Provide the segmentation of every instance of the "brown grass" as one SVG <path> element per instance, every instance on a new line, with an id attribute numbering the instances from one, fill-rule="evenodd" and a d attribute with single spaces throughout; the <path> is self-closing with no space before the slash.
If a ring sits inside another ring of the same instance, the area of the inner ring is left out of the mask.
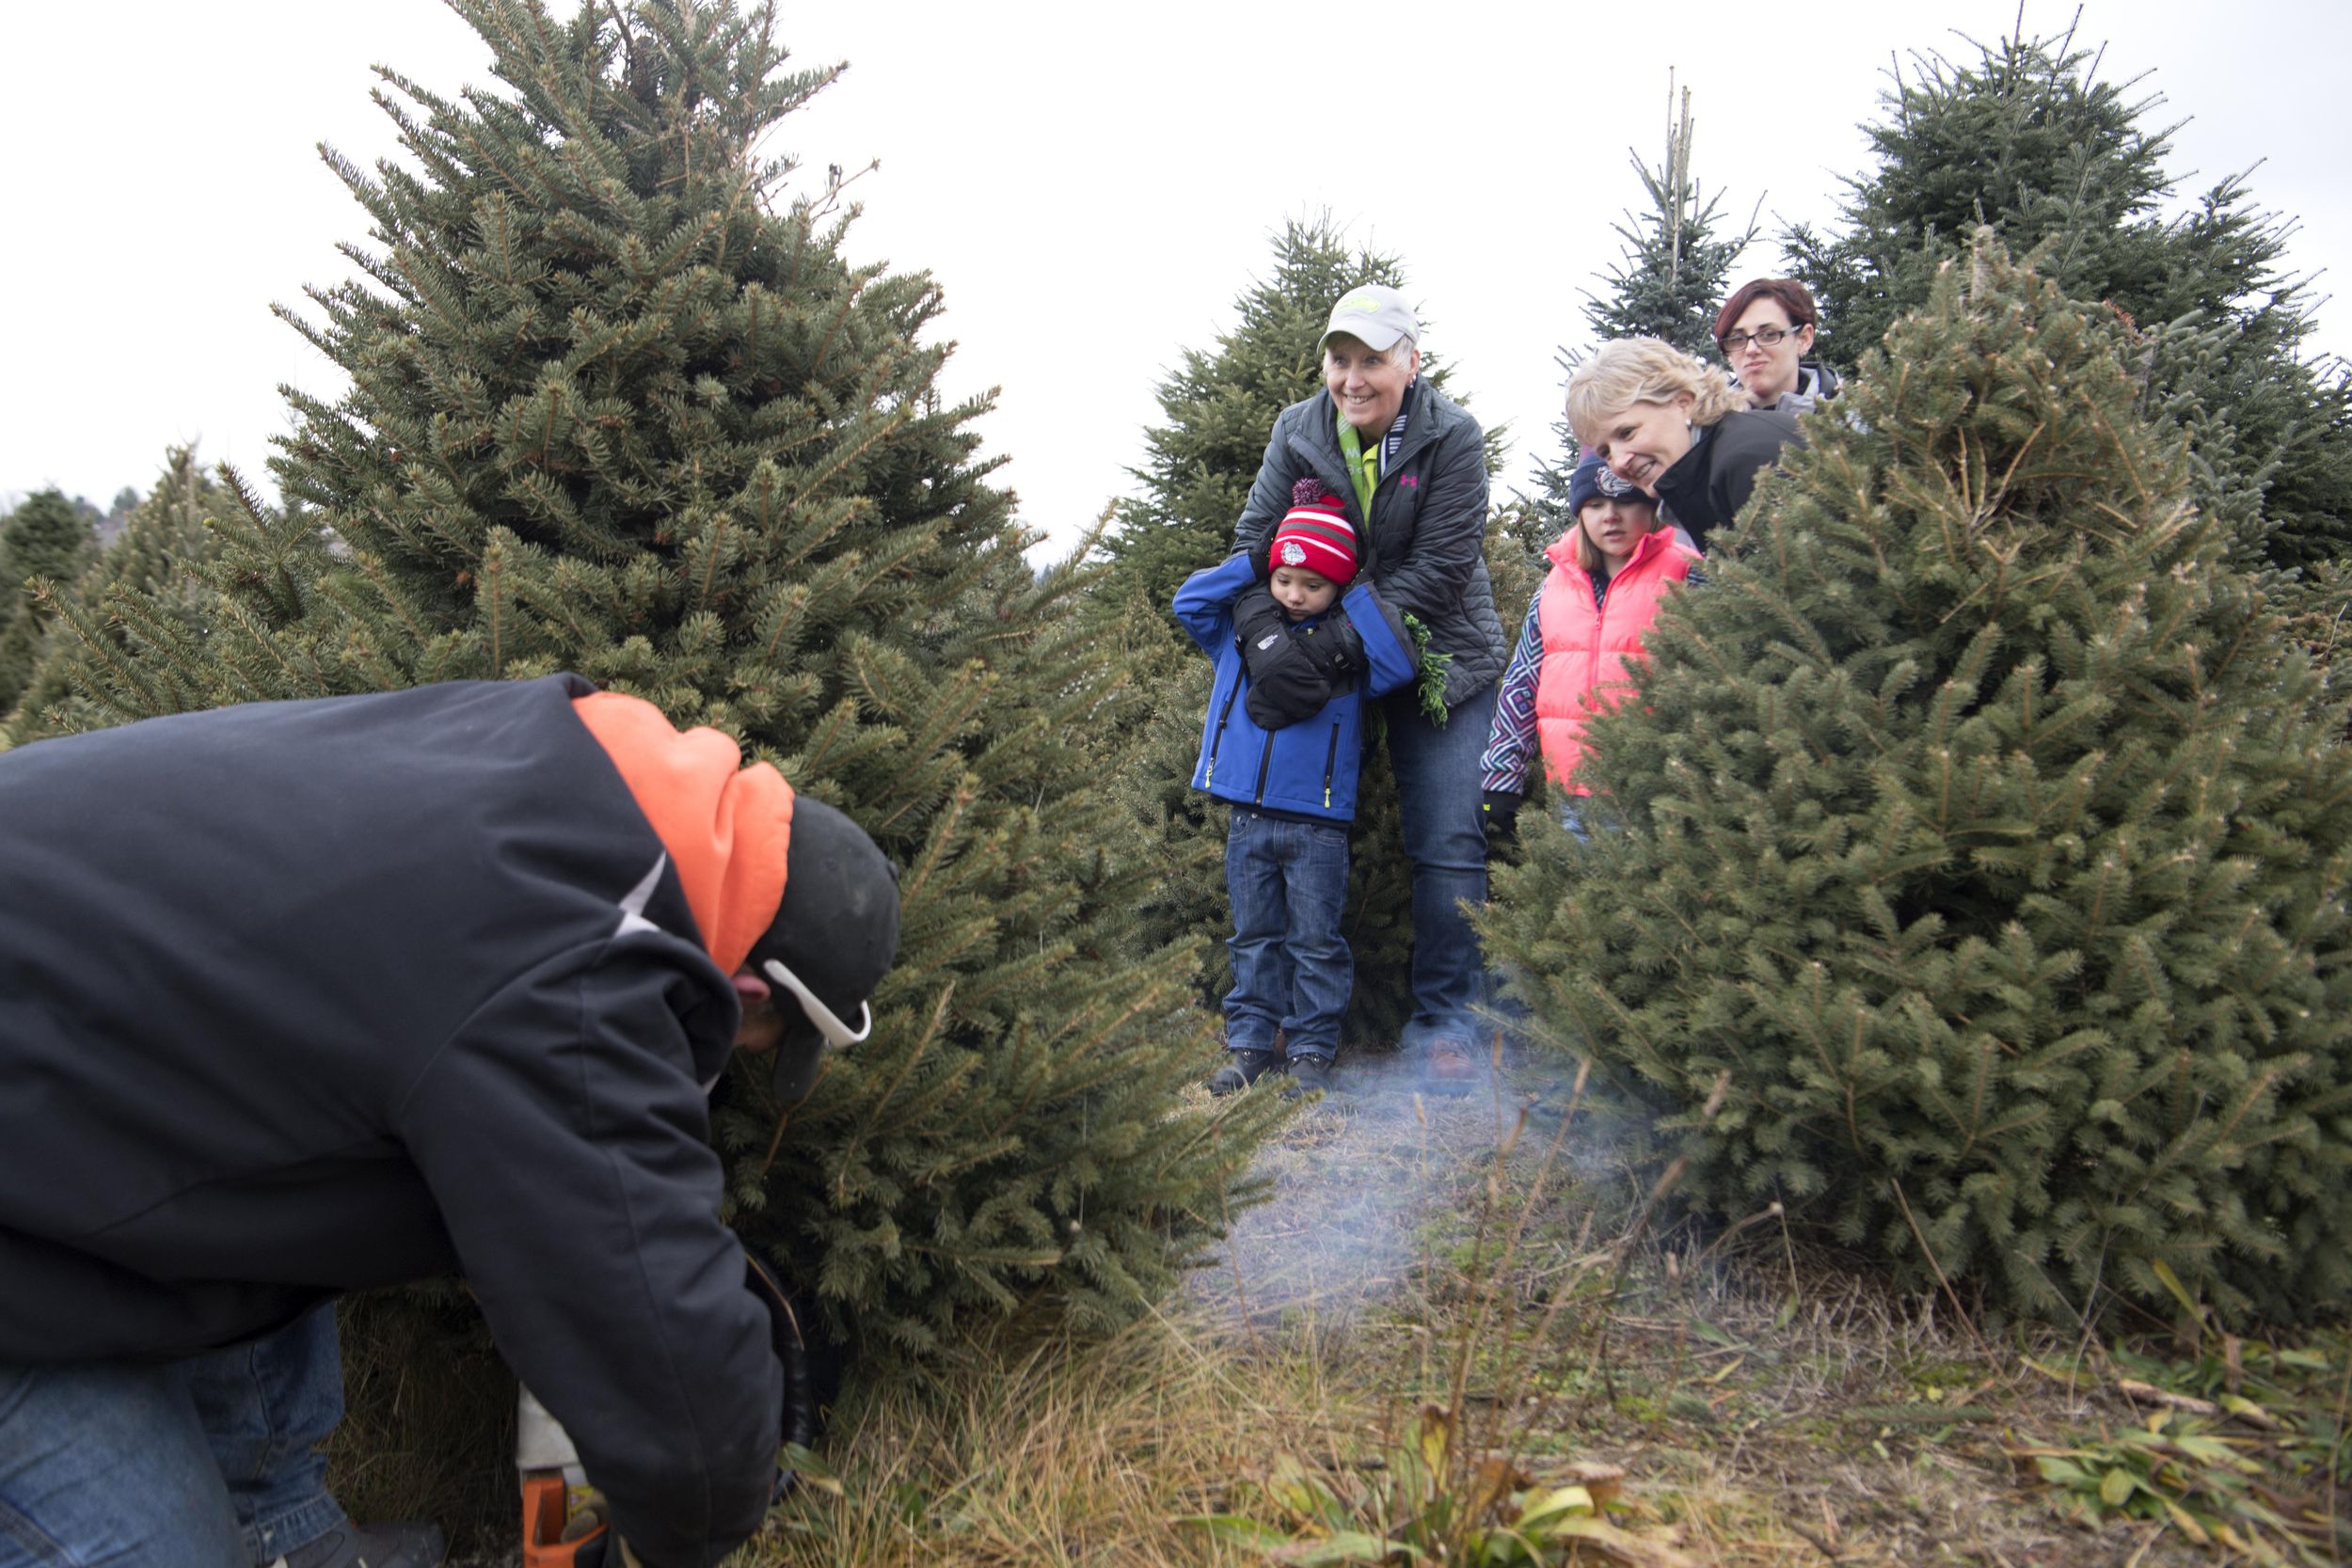
<path id="1" fill-rule="evenodd" d="M 2092 1529 L 2063 1517 L 2017 1449 L 2137 1420 L 2090 1345 L 1957 1323 L 1940 1297 L 1897 1297 L 1856 1263 L 1798 1248 L 1771 1215 L 1710 1238 L 1666 1225 L 1615 1133 L 1565 1084 L 1512 1079 L 1509 1093 L 1455 1102 L 1420 1101 L 1394 1064 L 1374 1057 L 1344 1068 L 1345 1093 L 1303 1114 L 1262 1161 L 1273 1201 L 1234 1217 L 1227 1256 L 1177 1298 L 1111 1339 L 975 1339 L 923 1375 L 868 1378 L 838 1414 L 817 1476 L 733 1561 L 738 1567 L 1186 1568 L 1268 1560 L 1184 1521 L 1215 1513 L 1284 1523 L 1263 1489 L 1285 1455 L 1350 1497 L 1424 1403 L 1455 1412 L 1471 1451 L 1545 1479 L 1586 1461 L 1623 1465 L 1630 1528 L 1699 1564 L 2135 1568 L 2224 1561 L 2146 1522 Z"/>

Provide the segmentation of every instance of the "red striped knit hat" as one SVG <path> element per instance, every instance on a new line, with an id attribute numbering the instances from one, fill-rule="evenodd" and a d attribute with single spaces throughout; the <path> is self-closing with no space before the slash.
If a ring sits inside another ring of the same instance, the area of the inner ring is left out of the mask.
<path id="1" fill-rule="evenodd" d="M 1300 480 L 1294 489 L 1292 506 L 1276 529 L 1269 552 L 1270 568 L 1288 567 L 1311 572 L 1342 586 L 1350 582 L 1358 571 L 1357 537 L 1345 515 L 1343 499 L 1326 492 L 1320 481 L 1311 477 Z"/>

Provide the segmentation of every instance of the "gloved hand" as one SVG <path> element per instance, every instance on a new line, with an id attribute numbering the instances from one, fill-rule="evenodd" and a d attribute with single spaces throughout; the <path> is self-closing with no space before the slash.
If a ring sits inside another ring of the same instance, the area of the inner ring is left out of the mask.
<path id="1" fill-rule="evenodd" d="M 1330 701 L 1330 687 L 1293 630 L 1287 616 L 1266 590 L 1254 588 L 1238 596 L 1234 608 L 1237 644 L 1248 674 L 1249 688 L 1245 705 L 1249 718 L 1265 730 L 1274 731 L 1313 716 Z"/>
<path id="2" fill-rule="evenodd" d="M 780 1443 L 810 1448 L 818 1440 L 822 1429 L 821 1398 L 798 1310 L 771 1260 L 746 1246 L 746 1284 L 762 1301 L 771 1314 L 771 1343 L 785 1371 Z M 778 1496 L 791 1483 L 788 1471 L 779 1481 Z"/>
<path id="3" fill-rule="evenodd" d="M 1516 842 L 1516 818 L 1523 800 L 1522 793 L 1498 790 L 1482 791 L 1480 820 L 1489 847 L 1507 846 Z"/>
<path id="4" fill-rule="evenodd" d="M 1333 612 L 1314 627 L 1303 629 L 1295 635 L 1333 693 L 1351 689 L 1368 663 L 1360 635 L 1344 613 Z"/>
<path id="5" fill-rule="evenodd" d="M 1277 528 L 1269 527 L 1262 538 L 1248 549 L 1248 555 L 1257 582 L 1263 586 L 1270 580 L 1272 568 L 1270 556 L 1273 540 Z"/>

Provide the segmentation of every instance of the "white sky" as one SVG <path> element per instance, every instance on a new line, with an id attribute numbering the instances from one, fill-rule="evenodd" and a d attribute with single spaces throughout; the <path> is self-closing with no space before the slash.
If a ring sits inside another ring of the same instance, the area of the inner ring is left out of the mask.
<path id="1" fill-rule="evenodd" d="M 1284 218 L 1329 212 L 1357 239 L 1402 256 L 1434 350 L 1484 420 L 1508 420 L 1516 437 L 1505 483 L 1523 483 L 1557 406 L 1556 345 L 1582 341 L 1581 299 L 1620 250 L 1611 221 L 1642 198 L 1627 149 L 1654 161 L 1663 142 L 1669 65 L 1694 93 L 1696 170 L 1737 222 L 1761 198 L 1767 241 L 1785 220 L 1829 217 L 1840 174 L 1857 169 L 1889 57 L 1926 47 L 1972 57 L 1952 29 L 1991 40 L 2014 23 L 2016 0 L 1773 6 L 1769 28 L 1719 0 L 1676 5 L 1230 3 L 1066 6 L 830 2 L 784 9 L 784 34 L 800 64 L 849 59 L 851 71 L 772 138 L 812 175 L 882 159 L 853 190 L 866 208 L 850 254 L 931 271 L 946 289 L 950 396 L 1001 386 L 999 408 L 980 428 L 1029 524 L 1063 546 L 1130 482 L 1158 381 L 1185 347 L 1211 345 Z M 440 91 L 488 80 L 486 46 L 433 0 L 234 0 L 213 6 L 126 0 L 107 7 L 21 7 L 8 30 L 19 71 L 0 102 L 0 292 L 7 372 L 0 375 L 0 499 L 52 483 L 103 504 L 124 484 L 149 489 L 167 443 L 192 439 L 266 486 L 270 437 L 288 427 L 279 382 L 332 394 L 335 372 L 267 308 L 350 272 L 334 244 L 364 239 L 364 217 L 313 151 L 322 139 L 365 163 L 392 150 L 390 125 L 367 99 L 378 61 Z M 2088 0 L 2077 37 L 2106 43 L 2106 76 L 2152 71 L 2160 123 L 2185 118 L 2171 164 L 2185 196 L 2258 161 L 2256 200 L 2302 220 L 2290 260 L 2352 292 L 2352 120 L 2344 113 L 2352 8 L 2339 0 Z M 2324 308 L 2317 347 L 2352 354 L 2352 299 Z M 2028 31 L 2064 28 L 2073 7 L 2035 0 Z M 1736 277 L 1781 270 L 1769 242 Z"/>

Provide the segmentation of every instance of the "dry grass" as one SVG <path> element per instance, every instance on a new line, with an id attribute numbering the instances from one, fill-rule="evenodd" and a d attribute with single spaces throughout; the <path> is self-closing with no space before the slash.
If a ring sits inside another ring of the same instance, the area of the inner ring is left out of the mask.
<path id="1" fill-rule="evenodd" d="M 1582 1461 L 1623 1465 L 1636 1522 L 1694 1561 L 1729 1564 L 1965 1564 L 1990 1568 L 2154 1568 L 2213 1559 L 2143 1525 L 2093 1532 L 2063 1520 L 2007 1451 L 2018 1438 L 2101 1418 L 2093 1379 L 2071 1386 L 2033 1369 L 2067 1365 L 2075 1347 L 2022 1338 L 1988 1345 L 1935 1301 L 1896 1299 L 1859 1270 L 1796 1250 L 1769 1224 L 1712 1245 L 1684 1232 L 1644 1236 L 1616 1268 L 1645 1197 L 1595 1122 L 1560 1120 L 1576 1100 L 1565 1085 L 1514 1082 L 1512 1098 L 1425 1102 L 1378 1058 L 1349 1068 L 1349 1092 L 1302 1116 L 1260 1167 L 1276 1184 L 1272 1202 L 1237 1217 L 1227 1259 L 1198 1277 L 1185 1298 L 1108 1343 L 977 1347 L 938 1384 L 872 1389 L 845 1417 L 832 1452 L 838 1490 L 808 1491 L 739 1561 L 747 1565 L 1203 1565 L 1266 1561 L 1180 1521 L 1201 1514 L 1266 1510 L 1260 1490 L 1284 1454 L 1335 1478 L 1370 1465 L 1424 1401 L 1453 1406 L 1490 1452 L 1540 1476 Z"/>
<path id="2" fill-rule="evenodd" d="M 1772 1216 L 1716 1237 L 1666 1228 L 1616 1140 L 1570 1085 L 1513 1077 L 1507 1098 L 1423 1103 L 1390 1063 L 1372 1057 L 1343 1069 L 1345 1093 L 1301 1115 L 1262 1162 L 1274 1199 L 1233 1219 L 1228 1254 L 1177 1299 L 1110 1340 L 974 1341 L 927 1376 L 869 1380 L 838 1414 L 818 1477 L 734 1560 L 738 1567 L 1169 1568 L 1268 1561 L 1185 1520 L 1232 1513 L 1292 1528 L 1267 1487 L 1285 1457 L 1350 1498 L 1426 1404 L 1454 1413 L 1471 1452 L 1544 1479 L 1588 1462 L 1623 1465 L 1629 1525 L 1688 1562 L 1775 1565 L 1967 1565 L 1979 1568 L 2153 1568 L 2220 1560 L 2169 1529 L 2135 1522 L 2094 1530 L 2063 1517 L 2018 1449 L 2136 1419 L 2093 1347 L 1957 1322 L 1943 1300 L 1895 1297 L 1865 1269 L 1794 1247 Z"/>

